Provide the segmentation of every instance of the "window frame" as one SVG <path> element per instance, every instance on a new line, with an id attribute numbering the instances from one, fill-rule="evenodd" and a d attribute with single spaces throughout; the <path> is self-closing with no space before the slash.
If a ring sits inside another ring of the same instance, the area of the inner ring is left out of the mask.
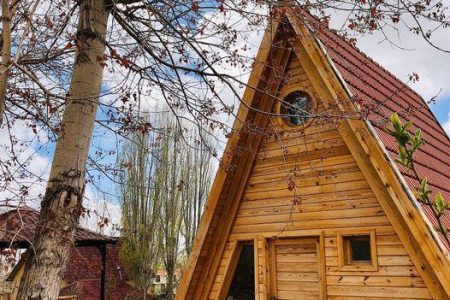
<path id="1" fill-rule="evenodd" d="M 316 95 L 312 89 L 308 85 L 293 84 L 282 88 L 278 96 L 278 98 L 283 100 L 292 93 L 297 92 L 301 92 L 306 93 L 309 97 L 311 101 L 311 113 L 314 114 L 317 110 L 317 104 Z M 303 124 L 296 125 L 292 123 L 284 117 L 283 118 L 281 113 L 282 107 L 282 101 L 276 100 L 275 112 L 278 117 L 278 122 L 281 127 L 287 131 L 292 130 L 296 130 L 307 127 L 315 120 L 312 117 Z"/>
<path id="2" fill-rule="evenodd" d="M 337 233 L 338 258 L 339 266 L 339 270 L 344 271 L 378 271 L 377 251 L 376 242 L 376 234 L 375 229 L 363 231 L 359 230 L 353 230 L 341 231 Z M 348 257 L 351 255 L 349 247 L 347 244 L 345 239 L 348 237 L 357 237 L 359 236 L 369 236 L 371 257 L 371 261 L 353 261 Z"/>

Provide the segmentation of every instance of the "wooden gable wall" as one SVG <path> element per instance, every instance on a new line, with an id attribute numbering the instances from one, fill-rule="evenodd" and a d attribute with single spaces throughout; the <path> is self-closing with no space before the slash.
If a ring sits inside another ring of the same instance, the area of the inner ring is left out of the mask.
<path id="1" fill-rule="evenodd" d="M 323 273 L 317 285 L 322 299 L 394 299 L 433 299 L 424 282 L 367 181 L 351 154 L 335 124 L 321 120 L 316 120 L 304 130 L 288 130 L 282 126 L 277 117 L 271 117 L 268 122 L 269 136 L 264 137 L 258 151 L 248 179 L 246 183 L 232 227 L 218 265 L 213 273 L 213 283 L 207 295 L 207 299 L 218 299 L 226 293 L 227 278 L 233 269 L 233 253 L 239 240 L 255 240 L 257 268 L 256 290 L 259 299 L 267 299 L 275 293 L 278 299 L 297 299 L 302 285 L 296 283 L 296 274 L 292 272 L 292 265 L 276 261 L 283 256 L 269 257 L 272 238 L 307 236 L 314 236 L 320 239 L 321 248 L 317 254 L 324 260 Z M 375 230 L 378 271 L 340 271 L 338 264 L 337 233 L 355 229 L 363 231 Z M 279 94 L 283 94 L 294 86 L 309 91 L 317 103 L 317 111 L 323 111 L 324 107 L 296 56 L 292 53 L 287 68 L 289 81 L 281 87 Z M 280 272 L 279 276 L 271 279 L 271 260 L 275 260 L 276 265 L 285 269 Z M 278 281 L 278 290 L 273 292 L 273 281 Z M 316 291 L 311 291 L 311 299 L 316 299 Z"/>

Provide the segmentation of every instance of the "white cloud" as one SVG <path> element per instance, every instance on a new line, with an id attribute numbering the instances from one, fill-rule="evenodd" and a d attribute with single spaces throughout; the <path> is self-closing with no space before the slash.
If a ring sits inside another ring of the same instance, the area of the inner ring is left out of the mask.
<path id="1" fill-rule="evenodd" d="M 21 205 L 25 204 L 35 209 L 39 209 L 41 198 L 44 194 L 51 166 L 51 157 L 49 154 L 36 152 L 39 147 L 44 146 L 47 142 L 46 137 L 37 130 L 37 135 L 23 122 L 17 121 L 9 131 L 6 127 L 0 128 L 0 159 L 4 162 L 9 161 L 15 154 L 17 164 L 10 167 L 9 171 L 15 174 L 15 182 L 9 182 L 8 184 L 0 186 L 0 211 L 7 209 L 9 207 L 1 207 L 4 203 L 5 199 L 12 199 L 7 205 L 16 205 L 20 201 Z M 113 224 L 119 224 L 120 220 L 120 206 L 106 201 L 94 193 L 91 185 L 87 184 L 83 206 L 94 212 L 88 216 L 80 218 L 80 225 L 87 228 L 95 231 L 99 231 L 97 224 L 99 219 L 97 215 L 107 217 Z M 10 149 L 10 134 L 16 139 L 27 143 L 23 147 L 18 144 L 14 146 L 14 155 Z M 26 200 L 22 201 L 18 195 L 22 184 L 29 186 Z M 103 233 L 108 234 L 115 234 L 111 225 L 110 225 L 103 228 Z"/>
<path id="2" fill-rule="evenodd" d="M 11 199 L 13 204 L 21 200 L 21 186 L 28 186 L 27 203 L 21 203 L 34 207 L 38 207 L 40 197 L 44 191 L 50 168 L 50 160 L 43 154 L 35 150 L 41 145 L 43 145 L 47 142 L 45 134 L 40 134 L 38 127 L 36 135 L 23 121 L 16 121 L 9 131 L 6 127 L 0 128 L 0 139 L 2 142 L 0 145 L 0 160 L 2 160 L 1 171 L 12 176 L 14 180 L 9 182 L 2 177 L 0 189 L 0 204 L 7 199 Z M 20 141 L 20 143 L 14 143 L 15 140 Z"/>
<path id="3" fill-rule="evenodd" d="M 359 44 L 362 50 L 403 81 L 408 81 L 408 75 L 414 72 L 419 73 L 420 79 L 417 83 L 409 85 L 427 100 L 441 92 L 440 96 L 450 95 L 450 76 L 447 75 L 450 68 L 450 54 L 434 49 L 418 36 L 411 36 L 412 34 L 404 31 L 401 45 L 408 47 L 414 47 L 416 50 L 408 51 L 392 47 L 386 43 L 379 44 L 376 37 L 365 37 Z M 445 48 L 450 49 L 450 39 L 443 36 L 441 38 Z"/>
<path id="4" fill-rule="evenodd" d="M 91 212 L 90 213 L 81 217 L 79 221 L 79 225 L 85 228 L 108 235 L 118 235 L 117 226 L 121 225 L 120 224 L 121 218 L 121 210 L 120 205 L 107 200 L 100 196 L 95 193 L 88 184 L 85 194 L 85 199 L 82 205 Z M 108 219 L 108 224 L 100 228 L 99 223 L 103 217 Z"/>

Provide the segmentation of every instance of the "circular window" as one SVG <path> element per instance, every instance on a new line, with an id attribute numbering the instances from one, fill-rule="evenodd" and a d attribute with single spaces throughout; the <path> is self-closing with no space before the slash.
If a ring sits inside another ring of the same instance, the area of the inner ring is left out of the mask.
<path id="1" fill-rule="evenodd" d="M 313 109 L 313 103 L 310 96 L 305 92 L 301 91 L 297 91 L 289 94 L 284 98 L 281 104 L 281 108 L 280 112 L 283 118 L 289 125 L 293 125 L 295 126 L 300 125 L 304 125 L 311 118 L 311 114 Z"/>

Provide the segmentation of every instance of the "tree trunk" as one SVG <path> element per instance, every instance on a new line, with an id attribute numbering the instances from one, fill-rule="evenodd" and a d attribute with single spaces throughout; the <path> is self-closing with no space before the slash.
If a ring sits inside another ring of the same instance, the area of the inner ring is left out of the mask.
<path id="1" fill-rule="evenodd" d="M 77 49 L 70 88 L 66 100 L 66 106 L 59 138 L 54 155 L 49 179 L 44 198 L 41 204 L 41 211 L 30 255 L 26 263 L 25 272 L 19 288 L 18 299 L 57 299 L 59 295 L 60 283 L 64 276 L 66 263 L 69 257 L 71 248 L 74 244 L 74 235 L 79 217 L 85 185 L 86 164 L 102 82 L 103 67 L 98 58 L 103 57 L 105 49 L 105 39 L 108 14 L 104 1 L 92 0 L 81 0 L 77 37 Z"/>
<path id="2" fill-rule="evenodd" d="M 173 257 L 170 254 L 170 257 L 166 265 L 167 278 L 166 291 L 166 300 L 171 300 L 173 299 L 174 285 L 175 264 L 175 260 L 171 258 Z"/>
<path id="3" fill-rule="evenodd" d="M 11 22 L 14 12 L 13 13 L 14 8 L 11 5 L 10 0 L 1 0 L 2 14 L 1 12 L 2 22 L 1 47 L 0 81 L 0 126 L 3 122 L 5 107 L 5 101 L 7 82 L 9 73 L 9 69 L 11 50 Z"/>

